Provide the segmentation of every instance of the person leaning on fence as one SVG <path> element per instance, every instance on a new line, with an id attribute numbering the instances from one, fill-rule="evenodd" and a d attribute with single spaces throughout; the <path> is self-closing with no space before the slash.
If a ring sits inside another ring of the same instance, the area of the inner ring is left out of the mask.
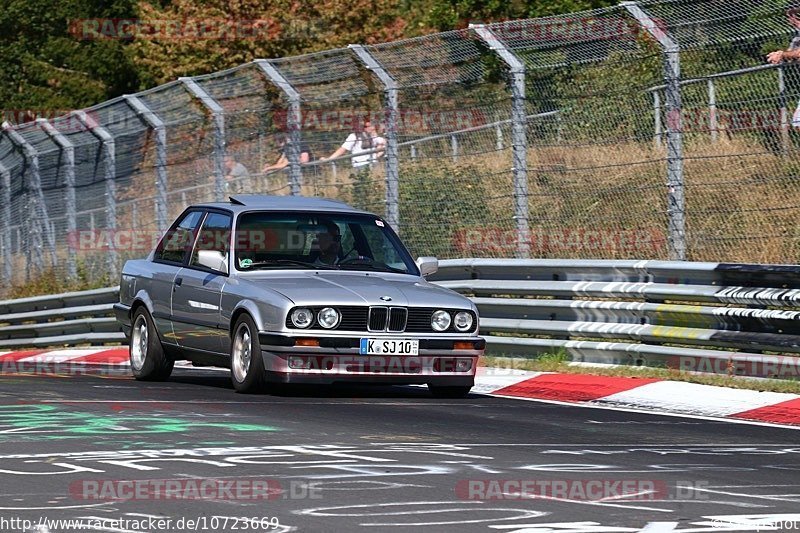
<path id="1" fill-rule="evenodd" d="M 283 137 L 280 144 L 281 154 L 278 160 L 273 164 L 264 166 L 261 171 L 264 173 L 280 170 L 285 168 L 290 164 L 287 153 L 290 141 L 288 137 Z M 300 143 L 300 155 L 299 162 L 302 164 L 308 163 L 312 158 L 311 151 L 306 143 Z"/>
<path id="2" fill-rule="evenodd" d="M 232 194 L 243 193 L 245 186 L 244 181 L 250 177 L 249 171 L 245 166 L 230 155 L 226 155 L 224 160 L 225 178 L 225 190 L 226 194 Z"/>
<path id="3" fill-rule="evenodd" d="M 774 51 L 767 55 L 767 62 L 774 64 L 778 64 L 783 62 L 800 60 L 800 6 L 794 6 L 787 10 L 786 13 L 789 24 L 794 28 L 796 32 L 789 44 L 788 49 Z M 800 128 L 800 101 L 793 115 L 792 124 L 795 128 Z"/>
<path id="4" fill-rule="evenodd" d="M 320 160 L 326 160 L 338 158 L 346 153 L 352 153 L 351 163 L 353 168 L 361 169 L 370 165 L 376 161 L 383 153 L 386 143 L 385 139 L 379 135 L 376 127 L 372 124 L 370 120 L 363 121 L 363 125 L 357 121 L 353 131 L 347 137 L 342 145 L 328 157 L 321 157 Z M 372 151 L 377 150 L 373 153 L 363 153 Z"/>

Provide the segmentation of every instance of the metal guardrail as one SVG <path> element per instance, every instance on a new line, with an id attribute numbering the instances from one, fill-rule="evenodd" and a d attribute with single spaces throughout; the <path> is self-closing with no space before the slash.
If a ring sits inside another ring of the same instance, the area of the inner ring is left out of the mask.
<path id="1" fill-rule="evenodd" d="M 800 288 L 800 266 L 640 261 L 469 259 L 440 261 L 440 271 L 430 280 L 470 296 L 481 312 L 480 330 L 487 340 L 488 353 L 527 357 L 564 350 L 575 362 L 663 367 L 764 377 L 800 377 L 800 342 Z M 112 305 L 118 298 L 118 287 L 0 302 L 0 348 L 107 343 L 121 342 L 125 340 L 113 317 Z"/>
<path id="2" fill-rule="evenodd" d="M 113 314 L 113 304 L 119 300 L 119 286 L 93 290 L 0 301 L 0 349 L 68 345 L 92 345 L 123 342 L 125 338 Z"/>
<path id="3" fill-rule="evenodd" d="M 800 377 L 800 358 L 785 354 L 800 354 L 800 289 L 800 266 L 649 261 L 527 260 L 472 259 L 443 261 L 432 281 L 470 296 L 480 310 L 480 331 L 487 339 L 487 353 L 529 357 L 563 350 L 576 362 L 666 367 L 678 369 L 764 377 Z"/>

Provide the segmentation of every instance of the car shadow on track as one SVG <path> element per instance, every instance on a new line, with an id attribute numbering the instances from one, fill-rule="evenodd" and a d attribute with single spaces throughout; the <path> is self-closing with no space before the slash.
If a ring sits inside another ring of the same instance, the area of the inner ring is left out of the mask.
<path id="1" fill-rule="evenodd" d="M 257 394 L 248 394 L 236 395 L 243 398 L 257 396 L 271 396 L 295 398 L 428 398 L 433 398 L 426 386 L 400 386 L 356 384 L 311 385 L 299 384 L 286 385 L 278 384 L 269 384 L 264 391 Z M 216 371 L 198 371 L 193 369 L 174 372 L 168 382 L 185 384 L 195 386 L 229 390 L 233 393 L 233 388 L 228 373 Z M 467 399 L 488 398 L 480 395 L 471 394 Z"/>

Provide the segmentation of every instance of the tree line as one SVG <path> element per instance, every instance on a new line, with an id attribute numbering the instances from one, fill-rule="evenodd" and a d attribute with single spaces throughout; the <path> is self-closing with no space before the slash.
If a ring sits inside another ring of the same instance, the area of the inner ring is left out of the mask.
<path id="1" fill-rule="evenodd" d="M 82 108 L 124 94 L 146 89 L 182 76 L 205 74 L 261 58 L 284 57 L 360 43 L 371 44 L 466 27 L 470 23 L 535 17 L 606 6 L 614 2 L 603 0 L 377 0 L 366 2 L 351 0 L 24 0 L 0 0 L 0 100 L 5 120 L 20 122 L 40 116 L 51 117 L 73 109 Z"/>

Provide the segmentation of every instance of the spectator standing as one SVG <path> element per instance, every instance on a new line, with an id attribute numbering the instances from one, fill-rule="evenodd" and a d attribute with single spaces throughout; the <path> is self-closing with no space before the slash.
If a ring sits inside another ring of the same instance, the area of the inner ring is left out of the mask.
<path id="1" fill-rule="evenodd" d="M 796 7 L 792 7 L 786 11 L 787 21 L 795 30 L 795 34 L 791 40 L 787 49 L 774 51 L 767 55 L 767 62 L 774 64 L 778 64 L 783 62 L 800 60 L 800 8 Z M 800 101 L 792 117 L 792 125 L 796 128 L 800 128 Z"/>
<path id="2" fill-rule="evenodd" d="M 245 166 L 230 155 L 226 155 L 224 160 L 225 176 L 225 189 L 226 194 L 235 194 L 244 192 L 244 180 L 250 177 L 249 171 Z"/>
<path id="3" fill-rule="evenodd" d="M 367 168 L 383 155 L 386 143 L 385 139 L 379 135 L 377 129 L 370 120 L 364 120 L 363 125 L 360 121 L 356 123 L 354 128 L 339 148 L 327 157 L 321 157 L 320 160 L 335 159 L 349 152 L 353 155 L 351 161 L 353 169 L 360 169 Z M 374 153 L 365 153 L 373 150 L 379 150 Z"/>
<path id="4" fill-rule="evenodd" d="M 288 166 L 290 162 L 288 158 L 288 147 L 290 141 L 288 137 L 283 137 L 280 146 L 281 154 L 276 162 L 270 165 L 267 165 L 262 168 L 262 172 L 266 173 L 272 171 L 280 170 Z M 300 163 L 303 164 L 308 163 L 312 158 L 311 152 L 307 144 L 301 141 L 300 148 Z"/>

